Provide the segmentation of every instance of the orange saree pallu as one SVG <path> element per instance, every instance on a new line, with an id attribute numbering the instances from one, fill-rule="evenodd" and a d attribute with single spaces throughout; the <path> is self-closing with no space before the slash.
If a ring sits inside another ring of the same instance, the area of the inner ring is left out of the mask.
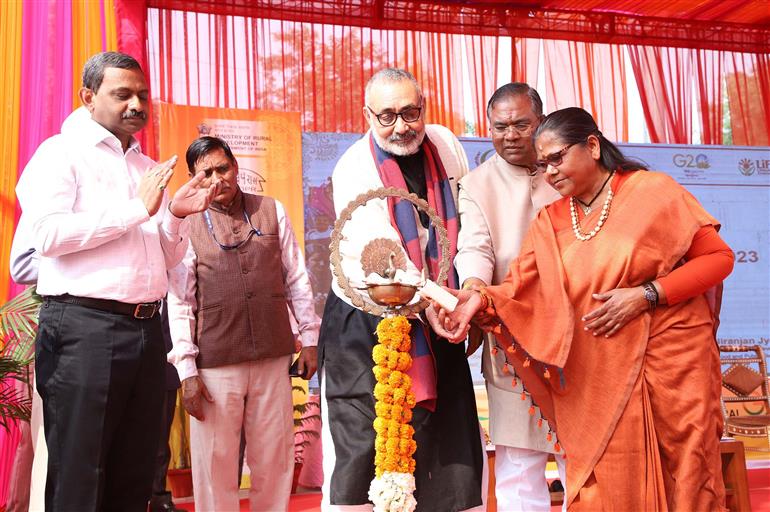
<path id="1" fill-rule="evenodd" d="M 519 258 L 514 261 L 504 283 L 486 288 L 507 335 L 506 355 L 542 413 L 555 429 L 567 456 L 567 503 L 574 510 L 722 510 L 724 497 L 719 446 L 722 424 L 719 402 L 720 372 L 712 312 L 704 295 L 638 315 L 611 338 L 595 337 L 583 328 L 582 316 L 602 305 L 591 294 L 622 287 L 633 287 L 668 274 L 686 254 L 695 233 L 704 225 L 719 225 L 695 199 L 669 176 L 655 172 L 638 171 L 624 177 L 615 195 L 607 220 L 598 235 L 585 243 L 576 239 L 570 227 L 556 231 L 553 225 L 569 224 L 569 198 L 565 198 L 541 211 L 526 237 Z M 584 226 L 593 227 L 600 213 L 597 209 L 582 221 Z"/>

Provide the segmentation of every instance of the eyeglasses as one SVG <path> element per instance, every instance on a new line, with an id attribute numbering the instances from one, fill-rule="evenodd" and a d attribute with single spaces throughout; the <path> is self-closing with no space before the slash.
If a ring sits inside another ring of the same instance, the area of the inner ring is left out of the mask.
<path id="1" fill-rule="evenodd" d="M 526 136 L 531 134 L 533 130 L 533 124 L 526 122 L 520 122 L 518 123 L 503 125 L 505 124 L 495 124 L 489 129 L 494 133 L 498 135 L 504 135 L 511 131 L 518 134 L 520 136 Z"/>
<path id="2" fill-rule="evenodd" d="M 244 239 L 235 244 L 223 244 L 218 241 L 216 237 L 208 210 L 205 210 L 203 214 L 207 227 L 209 233 L 215 243 L 223 250 L 233 250 L 239 248 L 251 239 L 253 235 L 262 236 L 262 232 L 254 227 L 244 208 L 243 215 L 250 228 L 250 230 Z"/>
<path id="3" fill-rule="evenodd" d="M 535 170 L 542 173 L 546 172 L 549 165 L 555 167 L 562 164 L 564 156 L 567 152 L 573 145 L 578 144 L 576 143 L 569 144 L 564 147 L 560 150 L 547 156 L 542 160 L 536 161 L 534 165 Z"/>
<path id="4" fill-rule="evenodd" d="M 384 112 L 379 114 L 375 113 L 368 105 L 366 107 L 377 119 L 381 126 L 386 127 L 393 126 L 396 122 L 398 117 L 401 117 L 405 123 L 410 123 L 415 122 L 420 118 L 422 107 L 409 107 L 400 112 Z"/>

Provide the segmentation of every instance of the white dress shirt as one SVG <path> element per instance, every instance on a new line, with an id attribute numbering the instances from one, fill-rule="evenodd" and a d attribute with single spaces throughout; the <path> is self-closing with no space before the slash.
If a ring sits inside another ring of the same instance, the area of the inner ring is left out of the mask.
<path id="1" fill-rule="evenodd" d="M 182 381 L 189 377 L 199 375 L 195 360 L 199 351 L 193 340 L 196 329 L 197 302 L 196 297 L 197 285 L 196 270 L 197 256 L 191 243 L 181 263 L 169 271 L 169 283 L 168 306 L 170 330 L 173 346 L 167 357 L 168 361 L 175 366 Z M 287 300 L 291 315 L 296 321 L 303 348 L 317 346 L 320 327 L 320 320 L 315 311 L 312 288 L 307 273 L 304 259 L 284 207 L 279 201 L 275 200 L 281 251 L 282 270 Z"/>
<path id="2" fill-rule="evenodd" d="M 86 109 L 81 107 L 70 115 L 63 123 L 61 133 L 48 139 L 41 144 L 26 167 L 16 188 L 18 198 L 31 229 L 33 246 L 40 255 L 40 261 L 37 292 L 44 296 L 65 294 L 135 303 L 154 301 L 163 297 L 167 290 L 167 269 L 176 265 L 183 257 L 187 244 L 187 223 L 168 212 L 168 199 L 165 194 L 159 210 L 152 218 L 137 193 L 142 175 L 154 166 L 155 162 L 143 154 L 137 141 L 132 138 L 128 150 L 124 152 L 120 142 L 113 134 L 92 119 Z"/>

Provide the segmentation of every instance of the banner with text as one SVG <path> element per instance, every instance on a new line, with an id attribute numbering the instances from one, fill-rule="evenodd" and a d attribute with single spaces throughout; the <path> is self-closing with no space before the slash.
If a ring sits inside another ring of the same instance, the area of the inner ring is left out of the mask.
<path id="1" fill-rule="evenodd" d="M 175 153 L 179 158 L 175 174 L 168 188 L 172 194 L 189 178 L 185 155 L 187 148 L 194 139 L 207 135 L 219 137 L 227 141 L 239 165 L 238 183 L 243 192 L 266 195 L 277 199 L 284 205 L 300 244 L 304 227 L 302 181 L 301 144 L 302 139 L 299 114 L 293 113 L 187 106 L 161 103 L 159 134 L 161 159 L 166 159 Z"/>

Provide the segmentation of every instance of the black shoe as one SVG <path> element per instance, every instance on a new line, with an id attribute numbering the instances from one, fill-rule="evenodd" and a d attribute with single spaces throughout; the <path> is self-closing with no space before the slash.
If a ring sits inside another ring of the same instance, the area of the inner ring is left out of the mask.
<path id="1" fill-rule="evenodd" d="M 153 495 L 149 503 L 148 512 L 187 512 L 187 509 L 179 508 L 172 502 L 172 497 L 170 493 L 168 493 L 161 495 Z"/>

